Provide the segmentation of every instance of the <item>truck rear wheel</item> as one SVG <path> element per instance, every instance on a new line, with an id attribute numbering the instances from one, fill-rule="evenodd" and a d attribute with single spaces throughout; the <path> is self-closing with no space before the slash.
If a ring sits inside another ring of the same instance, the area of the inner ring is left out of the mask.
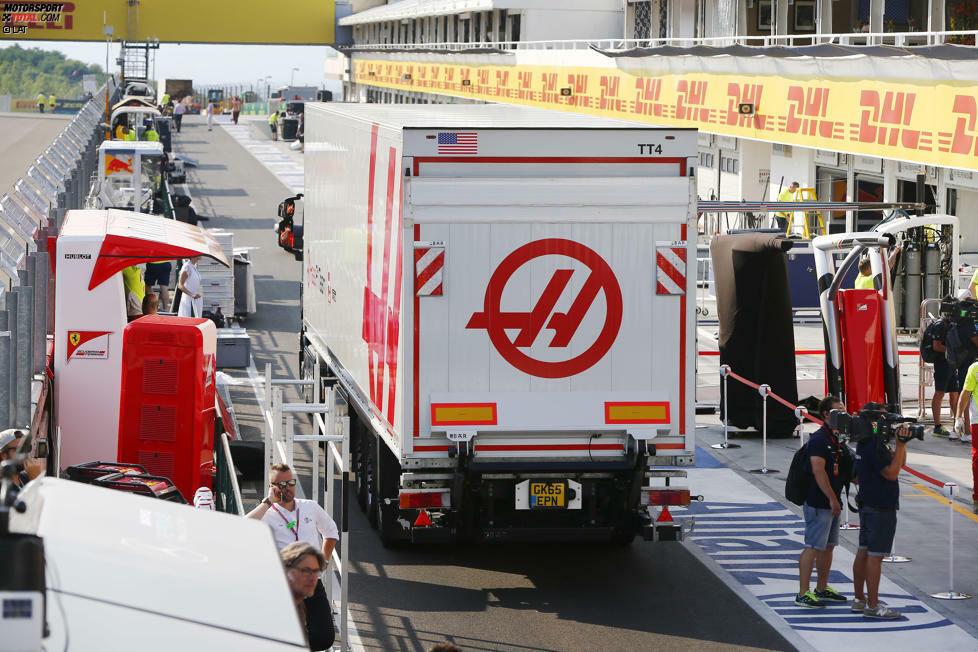
<path id="1" fill-rule="evenodd" d="M 631 545 L 636 535 L 637 534 L 633 531 L 628 532 L 618 529 L 613 534 L 611 540 L 611 544 L 617 546 L 626 547 Z"/>

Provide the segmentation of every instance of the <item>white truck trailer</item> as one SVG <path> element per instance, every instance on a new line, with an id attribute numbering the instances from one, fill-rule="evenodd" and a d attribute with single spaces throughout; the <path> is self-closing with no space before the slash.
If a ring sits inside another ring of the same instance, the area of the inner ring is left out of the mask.
<path id="1" fill-rule="evenodd" d="M 350 405 L 358 499 L 385 542 L 434 540 L 603 539 L 630 542 L 635 535 L 676 537 L 676 526 L 654 528 L 648 505 L 689 504 L 689 490 L 668 483 L 686 472 L 651 468 L 694 464 L 694 295 L 696 130 L 647 128 L 629 123 L 502 105 L 399 106 L 364 104 L 314 104 L 306 108 L 305 227 L 301 349 L 304 372 L 311 378 L 313 364 L 338 382 Z"/>

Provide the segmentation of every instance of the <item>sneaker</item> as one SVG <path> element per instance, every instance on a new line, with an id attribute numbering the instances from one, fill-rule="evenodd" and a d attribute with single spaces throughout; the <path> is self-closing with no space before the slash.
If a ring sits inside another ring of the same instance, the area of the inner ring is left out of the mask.
<path id="1" fill-rule="evenodd" d="M 939 425 L 934 428 L 932 435 L 935 437 L 946 438 L 944 439 L 950 438 L 951 432 L 946 429 L 941 425 Z"/>
<path id="2" fill-rule="evenodd" d="M 902 617 L 900 612 L 889 608 L 884 603 L 880 602 L 875 609 L 868 606 L 863 610 L 863 616 L 870 618 L 888 620 L 898 619 Z"/>
<path id="3" fill-rule="evenodd" d="M 812 608 L 826 608 L 826 604 L 819 600 L 814 591 L 810 590 L 805 593 L 796 596 L 795 605 Z"/>
<path id="4" fill-rule="evenodd" d="M 960 436 L 955 432 L 953 431 L 949 431 L 948 438 L 951 441 L 955 441 L 959 440 Z"/>
<path id="5" fill-rule="evenodd" d="M 960 437 L 960 441 L 963 443 L 971 443 L 972 439 L 970 435 L 966 434 Z"/>
<path id="6" fill-rule="evenodd" d="M 851 604 L 850 609 L 852 613 L 862 613 L 866 606 L 866 600 L 854 599 Z"/>
<path id="7" fill-rule="evenodd" d="M 815 594 L 818 600 L 825 602 L 845 603 L 849 600 L 828 585 L 823 591 L 816 590 Z"/>

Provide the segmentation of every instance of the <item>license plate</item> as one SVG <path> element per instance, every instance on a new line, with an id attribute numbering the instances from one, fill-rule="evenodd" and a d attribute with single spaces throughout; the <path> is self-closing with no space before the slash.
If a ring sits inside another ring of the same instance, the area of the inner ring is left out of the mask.
<path id="1" fill-rule="evenodd" d="M 567 509 L 567 482 L 564 480 L 557 480 L 553 481 L 531 481 L 529 484 L 529 503 L 530 509 L 546 510 L 561 509 Z"/>

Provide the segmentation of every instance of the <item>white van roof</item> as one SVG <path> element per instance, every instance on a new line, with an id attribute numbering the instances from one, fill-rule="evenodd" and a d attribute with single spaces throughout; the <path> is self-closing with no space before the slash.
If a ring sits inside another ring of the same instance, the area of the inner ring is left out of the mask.
<path id="1" fill-rule="evenodd" d="M 186 649 L 307 649 L 270 529 L 262 522 L 56 478 L 41 478 L 28 484 L 19 496 L 28 505 L 25 514 L 11 513 L 10 530 L 43 537 L 47 570 L 47 618 L 52 632 L 48 649 L 58 648 L 62 636 L 78 649 L 96 649 L 101 645 L 124 641 L 143 650 L 172 650 L 178 645 L 192 644 Z"/>

